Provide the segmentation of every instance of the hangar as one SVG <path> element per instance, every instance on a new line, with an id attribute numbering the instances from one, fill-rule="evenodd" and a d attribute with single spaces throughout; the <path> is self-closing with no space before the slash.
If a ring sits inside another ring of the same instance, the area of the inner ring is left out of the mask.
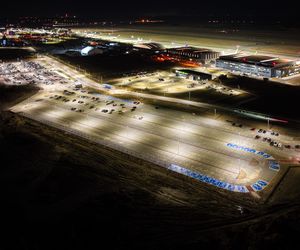
<path id="1" fill-rule="evenodd" d="M 199 48 L 187 46 L 185 47 L 172 48 L 166 49 L 166 52 L 169 57 L 173 57 L 178 59 L 194 61 L 205 64 L 215 60 L 216 59 L 220 56 L 220 53 L 209 49 L 203 48 Z"/>

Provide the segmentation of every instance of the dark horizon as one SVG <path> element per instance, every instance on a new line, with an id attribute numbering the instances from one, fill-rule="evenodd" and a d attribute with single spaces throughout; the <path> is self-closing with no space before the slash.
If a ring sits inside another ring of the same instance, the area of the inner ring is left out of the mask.
<path id="1" fill-rule="evenodd" d="M 78 16 L 84 18 L 108 18 L 117 19 L 146 16 L 149 17 L 168 17 L 181 16 L 208 18 L 216 16 L 227 16 L 243 18 L 266 18 L 277 19 L 282 21 L 287 18 L 296 20 L 298 12 L 290 0 L 280 5 L 276 5 L 267 1 L 263 1 L 253 0 L 247 3 L 241 4 L 241 2 L 236 0 L 231 0 L 224 2 L 213 1 L 211 2 L 201 2 L 193 0 L 186 3 L 178 4 L 171 1 L 163 1 L 153 0 L 150 2 L 141 2 L 136 0 L 105 2 L 100 2 L 93 0 L 86 3 L 80 1 L 62 0 L 54 0 L 50 2 L 42 2 L 35 0 L 28 0 L 14 5 L 7 1 L 2 3 L 2 10 L 5 10 L 1 17 L 4 18 L 12 18 L 29 16 L 48 17 L 60 16 L 66 14 Z"/>
<path id="2" fill-rule="evenodd" d="M 248 27 L 267 28 L 276 27 L 280 29 L 285 28 L 300 28 L 300 20 L 296 17 L 285 18 L 273 17 L 257 17 L 247 16 L 219 15 L 195 16 L 191 15 L 181 16 L 169 16 L 157 15 L 159 16 L 141 15 L 124 17 L 108 16 L 95 17 L 91 16 L 87 17 L 70 13 L 66 13 L 59 15 L 49 15 L 31 16 L 5 17 L 0 17 L 0 25 L 4 26 L 11 24 L 30 27 L 43 25 L 48 23 L 49 25 L 52 21 L 61 20 L 62 22 L 67 18 L 71 21 L 74 17 L 74 20 L 84 26 L 92 24 L 101 25 L 101 21 L 107 25 L 116 25 L 133 24 L 132 22 L 144 19 L 145 20 L 162 20 L 164 23 L 140 23 L 140 25 L 161 25 L 163 24 L 181 26 L 190 26 L 207 25 L 214 27 L 235 28 Z"/>

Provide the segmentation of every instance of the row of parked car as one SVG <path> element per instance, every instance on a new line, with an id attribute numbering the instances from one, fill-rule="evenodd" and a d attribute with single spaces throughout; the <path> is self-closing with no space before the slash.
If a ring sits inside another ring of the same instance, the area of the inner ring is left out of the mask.
<path id="1" fill-rule="evenodd" d="M 258 132 L 258 133 L 262 133 L 265 134 L 269 132 L 270 134 L 275 136 L 279 136 L 279 133 L 274 131 L 267 131 L 263 129 L 259 129 Z M 252 129 L 255 130 L 255 129 L 256 128 Z"/>
<path id="2" fill-rule="evenodd" d="M 261 139 L 262 137 L 262 140 L 269 143 L 271 147 L 272 146 L 280 148 L 284 148 L 282 147 L 289 149 L 293 148 L 294 147 L 288 144 L 283 144 L 279 142 L 273 140 L 272 138 L 268 137 L 263 137 L 259 135 L 257 135 L 253 138 L 257 139 Z M 296 149 L 300 149 L 300 145 L 295 145 L 294 148 Z"/>
<path id="3" fill-rule="evenodd" d="M 283 144 L 282 146 L 282 143 L 274 141 L 272 138 L 268 137 L 263 137 L 263 138 L 259 135 L 257 135 L 256 134 L 255 139 L 260 139 L 262 138 L 262 140 L 269 143 L 271 147 L 272 146 L 277 147 L 279 148 L 282 148 Z"/>

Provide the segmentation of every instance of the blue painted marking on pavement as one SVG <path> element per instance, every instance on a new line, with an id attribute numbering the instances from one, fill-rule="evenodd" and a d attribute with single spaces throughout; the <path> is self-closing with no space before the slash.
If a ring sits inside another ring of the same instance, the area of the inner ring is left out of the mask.
<path id="1" fill-rule="evenodd" d="M 271 157 L 272 156 L 266 153 L 261 151 L 257 151 L 257 150 L 242 146 L 240 146 L 236 144 L 230 143 L 225 144 L 229 147 L 233 148 L 234 149 L 241 150 L 246 152 L 253 153 L 259 155 L 260 155 L 265 158 L 266 158 L 266 159 Z"/>
<path id="2" fill-rule="evenodd" d="M 235 186 L 238 191 L 238 192 L 242 192 L 245 193 L 250 192 L 244 187 L 246 186 L 235 185 L 237 186 Z"/>
<path id="3" fill-rule="evenodd" d="M 259 180 L 258 182 L 257 180 L 257 184 L 258 184 L 263 187 L 267 186 L 268 184 L 268 182 L 263 180 Z"/>
<path id="4" fill-rule="evenodd" d="M 269 161 L 269 168 L 275 171 L 279 171 L 280 170 L 280 166 L 278 162 L 276 161 Z"/>
<path id="5" fill-rule="evenodd" d="M 175 164 L 170 164 L 168 167 L 168 169 L 181 174 L 191 177 L 198 180 L 215 186 L 220 188 L 228 190 L 234 192 L 248 193 L 250 191 L 245 187 L 247 186 L 240 185 L 236 185 L 222 181 L 212 177 L 207 176 L 203 174 L 198 173 L 180 166 Z"/>
<path id="6" fill-rule="evenodd" d="M 256 191 L 258 191 L 262 190 L 262 187 L 256 183 L 250 186 Z"/>

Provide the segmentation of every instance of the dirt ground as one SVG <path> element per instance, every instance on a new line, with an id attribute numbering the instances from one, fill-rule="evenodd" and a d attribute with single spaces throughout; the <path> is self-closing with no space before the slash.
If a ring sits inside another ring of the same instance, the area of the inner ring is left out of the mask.
<path id="1" fill-rule="evenodd" d="M 154 165 L 94 144 L 7 112 L 1 112 L 0 127 L 0 150 L 1 154 L 0 185 L 1 208 L 0 219 L 4 232 L 1 236 L 0 249 L 95 249 L 95 245 L 105 249 L 197 249 L 201 247 L 219 249 L 287 249 L 298 242 L 296 236 L 299 232 L 300 214 L 300 190 L 297 186 L 300 176 L 292 172 L 299 168 L 292 167 L 284 176 L 278 187 L 279 192 L 275 191 L 268 200 L 263 201 L 250 195 L 236 194 L 207 185 L 170 172 Z M 16 101 L 14 93 L 5 93 L 10 96 L 8 105 Z"/>

